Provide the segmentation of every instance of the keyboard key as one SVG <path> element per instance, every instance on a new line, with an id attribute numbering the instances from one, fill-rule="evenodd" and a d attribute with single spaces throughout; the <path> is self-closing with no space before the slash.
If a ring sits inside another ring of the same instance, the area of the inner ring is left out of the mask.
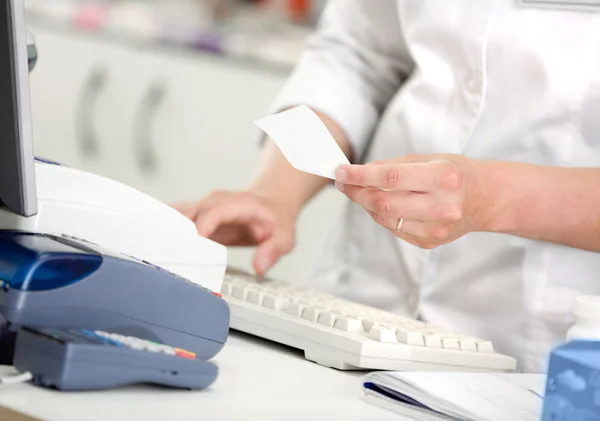
<path id="1" fill-rule="evenodd" d="M 269 294 L 270 295 L 276 295 L 278 294 L 276 289 L 271 288 L 267 287 L 263 287 L 258 285 L 253 285 L 249 287 L 254 290 L 259 291 L 265 295 Z"/>
<path id="2" fill-rule="evenodd" d="M 339 315 L 333 312 L 322 312 L 319 316 L 317 323 L 323 325 L 330 327 L 333 327 L 337 318 Z"/>
<path id="3" fill-rule="evenodd" d="M 247 302 L 252 303 L 257 305 L 261 305 L 262 302 L 264 297 L 263 293 L 259 291 L 255 290 L 249 290 L 247 293 L 246 300 Z"/>
<path id="4" fill-rule="evenodd" d="M 308 307 L 303 311 L 302 316 L 303 319 L 313 322 L 317 322 L 319 315 L 325 310 L 315 307 Z"/>
<path id="5" fill-rule="evenodd" d="M 446 337 L 451 337 L 456 336 L 448 331 L 442 328 L 423 323 L 418 323 L 410 322 L 405 324 L 407 329 L 423 332 L 421 333 L 426 334 L 435 334 Z"/>
<path id="6" fill-rule="evenodd" d="M 335 322 L 334 327 L 336 329 L 342 330 L 347 332 L 362 333 L 363 331 L 362 321 L 358 319 L 346 317 L 343 316 L 338 318 Z"/>
<path id="7" fill-rule="evenodd" d="M 376 340 L 380 342 L 391 343 L 396 343 L 397 339 L 395 330 L 387 327 L 376 326 L 371 328 L 367 335 L 370 338 Z"/>
<path id="8" fill-rule="evenodd" d="M 270 295 L 265 295 L 262 302 L 262 306 L 270 309 L 277 310 L 285 310 L 289 305 L 291 301 L 287 298 L 278 296 Z"/>
<path id="9" fill-rule="evenodd" d="M 447 338 L 447 337 L 442 339 L 442 345 L 444 349 L 460 350 L 458 349 L 460 349 L 458 341 L 456 338 Z"/>
<path id="10" fill-rule="evenodd" d="M 373 321 L 368 319 L 362 319 L 363 329 L 367 333 L 371 331 L 371 329 L 377 324 Z"/>
<path id="11" fill-rule="evenodd" d="M 425 345 L 426 347 L 435 348 L 443 348 L 442 341 L 442 336 L 435 334 L 426 334 L 424 335 Z"/>
<path id="12" fill-rule="evenodd" d="M 419 332 L 413 331 L 412 330 L 396 329 L 396 334 L 398 342 L 408 345 L 417 346 L 425 346 L 423 335 Z"/>
<path id="13" fill-rule="evenodd" d="M 464 351 L 477 352 L 477 348 L 476 341 L 472 339 L 460 339 L 459 342 L 459 346 L 462 351 Z"/>
<path id="14" fill-rule="evenodd" d="M 477 349 L 478 352 L 487 353 L 492 353 L 494 352 L 493 347 L 491 342 L 487 341 L 481 341 L 476 343 Z"/>
<path id="15" fill-rule="evenodd" d="M 224 295 L 228 296 L 232 294 L 233 286 L 231 282 L 223 282 L 223 284 L 221 288 L 221 293 Z"/>
<path id="16" fill-rule="evenodd" d="M 232 287 L 241 284 L 241 282 L 239 279 L 232 277 L 226 277 L 228 278 L 224 278 L 224 283 L 231 285 Z"/>
<path id="17" fill-rule="evenodd" d="M 241 286 L 234 286 L 232 293 L 232 296 L 241 300 L 246 300 L 247 290 L 245 287 Z"/>
<path id="18" fill-rule="evenodd" d="M 292 302 L 285 310 L 285 312 L 293 316 L 297 317 L 301 317 L 304 310 L 306 306 L 305 305 L 298 302 Z"/>

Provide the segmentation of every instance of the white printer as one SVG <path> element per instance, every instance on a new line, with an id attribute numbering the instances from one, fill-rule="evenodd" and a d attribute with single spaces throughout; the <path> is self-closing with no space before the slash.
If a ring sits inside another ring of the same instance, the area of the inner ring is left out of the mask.
<path id="1" fill-rule="evenodd" d="M 10 212 L 0 210 L 0 229 L 15 229 L 59 235 L 64 234 L 97 243 L 108 249 L 153 263 L 219 293 L 227 264 L 227 249 L 223 246 L 198 235 L 194 223 L 169 206 L 145 194 L 118 182 L 93 174 L 63 166 L 41 159 L 35 159 L 35 174 L 38 210 L 35 215 L 27 217 Z"/>

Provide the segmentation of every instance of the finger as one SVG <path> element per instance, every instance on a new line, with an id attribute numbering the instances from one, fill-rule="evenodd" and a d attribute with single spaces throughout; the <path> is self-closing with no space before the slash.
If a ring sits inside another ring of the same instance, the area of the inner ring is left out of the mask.
<path id="1" fill-rule="evenodd" d="M 394 164 L 417 163 L 422 163 L 441 159 L 440 158 L 440 154 L 415 154 L 413 155 L 404 155 L 404 156 L 392 159 L 378 160 L 371 161 L 364 165 L 381 165 Z"/>
<path id="2" fill-rule="evenodd" d="M 245 247 L 257 245 L 266 240 L 272 233 L 273 227 L 266 223 L 261 223 L 261 221 L 254 221 L 248 224 L 225 224 L 221 225 L 211 234 L 210 239 L 220 244 L 227 246 Z"/>
<path id="3" fill-rule="evenodd" d="M 399 227 L 400 220 L 392 218 L 383 218 L 378 214 L 368 211 L 368 212 L 376 223 L 391 231 L 396 235 L 401 237 L 410 236 L 414 242 L 415 239 L 419 239 L 438 244 L 447 241 L 450 235 L 451 226 L 447 224 L 429 223 L 421 221 L 404 219 Z"/>
<path id="4" fill-rule="evenodd" d="M 191 213 L 193 208 L 196 214 L 215 206 L 221 203 L 225 202 L 232 197 L 238 193 L 230 191 L 224 191 L 218 190 L 214 191 L 205 197 L 199 200 L 192 202 L 184 202 L 174 203 L 172 206 L 179 210 L 187 213 Z"/>
<path id="5" fill-rule="evenodd" d="M 461 184 L 460 172 L 454 164 L 448 161 L 428 161 L 430 162 L 391 164 L 361 165 L 348 165 L 340 166 L 336 172 L 336 180 L 342 183 L 359 186 L 372 186 L 382 189 L 400 191 L 415 191 L 426 192 L 449 188 L 458 188 Z"/>
<path id="6" fill-rule="evenodd" d="M 169 206 L 178 211 L 180 211 L 188 204 L 185 202 L 177 202 L 175 203 L 171 203 Z"/>
<path id="7" fill-rule="evenodd" d="M 193 221 L 197 219 L 200 210 L 199 206 L 198 208 L 195 203 L 190 203 L 183 206 L 179 210 L 180 213 L 189 219 Z"/>
<path id="8" fill-rule="evenodd" d="M 361 187 L 349 185 L 338 186 L 348 198 L 365 209 L 378 215 L 385 220 L 397 221 L 401 218 L 408 220 L 413 220 L 435 222 L 446 222 L 450 223 L 455 222 L 461 219 L 462 215 L 461 207 L 450 202 L 444 201 L 431 195 L 411 192 L 383 191 L 379 189 L 370 187 Z"/>
<path id="9" fill-rule="evenodd" d="M 226 202 L 236 195 L 236 192 L 225 191 L 215 191 L 210 194 L 202 199 L 197 201 L 192 204 L 197 209 L 197 213 L 203 212 L 213 207 Z"/>
<path id="10" fill-rule="evenodd" d="M 269 212 L 254 201 L 250 199 L 232 201 L 216 206 L 204 212 L 201 218 L 197 218 L 196 223 L 198 232 L 201 236 L 210 237 L 215 231 L 219 227 L 226 224 L 248 224 L 255 221 L 260 221 L 269 222 L 272 218 Z"/>
<path id="11" fill-rule="evenodd" d="M 193 204 L 189 202 L 177 202 L 175 203 L 171 203 L 169 206 L 175 210 L 181 213 L 183 213 L 184 210 L 188 208 Z"/>
<path id="12" fill-rule="evenodd" d="M 367 163 L 364 165 L 371 166 L 378 166 L 391 164 L 392 162 L 388 160 L 375 160 Z"/>
<path id="13" fill-rule="evenodd" d="M 260 276 L 264 275 L 268 270 L 274 266 L 281 257 L 290 252 L 293 248 L 293 233 L 282 230 L 279 230 L 273 234 L 270 238 L 260 244 L 257 248 L 254 259 L 253 264 L 255 272 Z"/>
<path id="14" fill-rule="evenodd" d="M 221 225 L 208 237 L 213 241 L 226 246 L 248 246 L 255 245 L 257 242 L 249 231 L 238 225 Z"/>
<path id="15" fill-rule="evenodd" d="M 197 219 L 199 214 L 208 206 L 202 201 L 197 202 L 184 202 L 171 205 L 172 207 L 184 216 L 193 221 Z"/>

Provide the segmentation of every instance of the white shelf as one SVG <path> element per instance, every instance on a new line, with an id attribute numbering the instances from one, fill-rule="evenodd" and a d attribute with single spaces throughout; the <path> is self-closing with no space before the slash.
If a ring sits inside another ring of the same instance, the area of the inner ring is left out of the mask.
<path id="1" fill-rule="evenodd" d="M 250 66 L 286 73 L 291 70 L 301 55 L 304 44 L 312 29 L 308 27 L 274 22 L 250 9 L 242 9 L 226 23 L 202 27 L 202 24 L 184 26 L 183 22 L 178 26 L 176 21 L 165 27 L 166 23 L 155 17 L 160 12 L 152 9 L 151 3 L 127 2 L 138 5 L 136 9 L 110 12 L 111 17 L 99 18 L 88 18 L 83 23 L 81 3 L 74 0 L 27 0 L 27 15 L 28 23 L 58 31 L 66 31 L 81 36 L 92 36 L 145 49 L 200 55 L 209 55 L 228 60 L 243 66 Z"/>

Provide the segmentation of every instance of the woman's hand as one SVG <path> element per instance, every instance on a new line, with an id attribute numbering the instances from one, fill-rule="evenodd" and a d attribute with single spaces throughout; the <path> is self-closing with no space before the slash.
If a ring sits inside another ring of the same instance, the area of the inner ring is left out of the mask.
<path id="1" fill-rule="evenodd" d="M 486 223 L 486 212 L 491 204 L 488 199 L 492 193 L 484 187 L 485 163 L 457 155 L 440 155 L 409 156 L 392 160 L 378 161 L 363 165 L 341 166 L 336 173 L 336 187 L 350 199 L 365 209 L 377 223 L 388 229 L 397 236 L 419 247 L 430 249 L 455 240 L 470 232 L 482 230 Z"/>
<path id="2" fill-rule="evenodd" d="M 295 228 L 297 213 L 291 209 L 282 201 L 250 192 L 240 192 L 218 191 L 197 202 L 172 204 L 174 208 L 196 223 L 198 233 L 202 236 L 227 246 L 257 246 L 253 264 L 255 270 L 258 275 L 263 275 L 283 256 L 293 249 L 295 241 Z"/>

